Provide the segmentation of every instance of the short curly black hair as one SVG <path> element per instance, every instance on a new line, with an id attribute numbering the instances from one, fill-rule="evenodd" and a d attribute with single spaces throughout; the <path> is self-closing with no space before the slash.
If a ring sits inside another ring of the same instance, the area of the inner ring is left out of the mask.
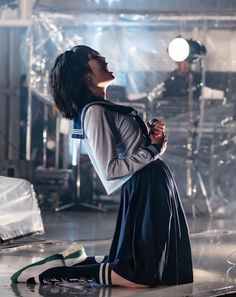
<path id="1" fill-rule="evenodd" d="M 49 82 L 50 90 L 54 101 L 59 111 L 63 117 L 70 119 L 74 119 L 77 115 L 79 110 L 81 110 L 88 102 L 88 98 L 93 95 L 88 87 L 86 80 L 86 75 L 91 72 L 88 62 L 91 58 L 101 56 L 98 52 L 87 46 L 82 45 L 78 45 L 67 51 L 59 55 L 58 55 L 52 68 L 50 73 Z"/>

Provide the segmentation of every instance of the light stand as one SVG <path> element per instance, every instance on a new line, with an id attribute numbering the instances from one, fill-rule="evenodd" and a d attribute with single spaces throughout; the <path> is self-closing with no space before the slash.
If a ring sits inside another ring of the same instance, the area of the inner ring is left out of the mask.
<path id="1" fill-rule="evenodd" d="M 191 70 L 188 75 L 189 82 L 188 89 L 188 125 L 187 148 L 187 171 L 186 190 L 186 194 L 187 198 L 191 201 L 192 215 L 194 219 L 196 216 L 196 207 L 194 199 L 196 194 L 195 185 L 193 181 L 193 172 L 195 172 L 200 186 L 201 191 L 206 203 L 208 215 L 212 216 L 212 212 L 211 208 L 210 203 L 206 189 L 202 176 L 200 172 L 197 168 L 196 163 L 199 150 L 202 133 L 199 129 L 199 125 L 201 127 L 203 121 L 204 109 L 204 103 L 200 100 L 200 118 L 196 125 L 194 118 L 194 98 L 193 93 L 194 83 L 193 74 Z M 201 82 L 201 88 L 204 84 L 203 78 L 205 77 L 203 74 Z M 201 69 L 203 72 L 202 66 L 201 62 Z M 196 145 L 196 153 L 194 149 Z"/>
<path id="2" fill-rule="evenodd" d="M 190 71 L 188 75 L 189 80 L 188 91 L 188 126 L 187 147 L 187 168 L 186 193 L 187 197 L 191 202 L 192 212 L 192 216 L 196 218 L 196 210 L 194 202 L 193 191 L 193 180 L 192 176 L 193 168 L 193 144 L 194 140 L 193 133 L 194 133 L 193 129 L 194 125 L 193 112 L 193 75 L 191 71 Z"/>
<path id="3" fill-rule="evenodd" d="M 192 165 L 191 172 L 195 171 L 197 175 L 197 179 L 198 179 L 201 191 L 206 203 L 208 215 L 212 217 L 212 211 L 209 199 L 205 185 L 202 176 L 195 163 L 196 163 L 197 158 L 195 157 L 198 156 L 201 142 L 202 134 L 202 126 L 204 119 L 205 104 L 205 100 L 201 100 L 201 94 L 200 95 L 200 106 L 199 121 L 197 121 L 197 125 L 194 125 L 194 120 L 190 123 L 193 125 L 189 125 L 193 128 L 195 127 L 195 130 L 192 130 L 191 134 L 192 134 Z M 199 61 L 200 59 L 201 75 L 201 93 L 202 93 L 203 88 L 205 85 L 205 75 L 204 58 L 200 56 Z M 194 196 L 192 196 L 196 194 L 193 190 L 191 195 L 190 197 L 192 201 L 192 212 L 194 218 L 196 215 L 195 211 Z M 189 102 L 193 97 L 193 92 L 189 90 Z M 191 113 L 190 109 L 191 108 L 193 108 L 193 105 L 189 104 L 189 111 L 189 115 L 192 114 L 193 117 L 193 109 Z M 196 144 L 196 153 L 193 152 L 193 145 Z M 192 86 L 188 86 L 193 88 L 193 79 L 189 81 L 191 81 Z M 190 92 L 192 92 L 192 94 L 190 97 Z M 192 78 L 194 77 L 193 76 L 191 72 Z M 192 189 L 194 189 L 194 184 L 193 187 Z"/>
<path id="4" fill-rule="evenodd" d="M 203 66 L 203 62 L 202 56 L 206 54 L 206 49 L 204 45 L 197 41 L 191 39 L 187 40 L 179 36 L 170 43 L 168 50 L 170 56 L 174 61 L 179 62 L 187 61 L 190 65 L 190 70 L 188 73 L 188 120 L 187 153 L 187 163 L 186 196 L 191 202 L 192 215 L 195 219 L 196 215 L 196 207 L 194 199 L 196 192 L 196 187 L 193 181 L 193 172 L 195 172 L 200 185 L 201 191 L 206 203 L 208 213 L 211 217 L 212 212 L 205 185 L 201 174 L 197 168 L 196 163 L 196 157 L 198 154 L 202 134 L 202 130 L 198 135 L 199 122 L 201 126 L 203 122 L 204 108 L 204 104 L 201 100 L 200 107 L 200 119 L 197 125 L 195 124 L 194 117 L 194 94 L 193 96 L 194 79 L 193 74 L 191 70 L 191 63 L 201 60 L 201 88 L 203 88 L 205 81 L 205 72 Z M 195 154 L 194 147 L 196 144 L 196 152 Z"/>

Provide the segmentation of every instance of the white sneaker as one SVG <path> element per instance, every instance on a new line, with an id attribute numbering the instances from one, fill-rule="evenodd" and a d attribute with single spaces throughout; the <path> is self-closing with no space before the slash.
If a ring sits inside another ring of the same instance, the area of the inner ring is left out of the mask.
<path id="1" fill-rule="evenodd" d="M 35 283 L 39 284 L 40 283 L 39 279 L 39 275 L 50 268 L 61 267 L 65 266 L 65 263 L 63 255 L 59 254 L 55 254 L 55 255 L 50 256 L 39 261 L 28 265 L 24 267 L 12 275 L 11 278 L 12 283 L 18 283 L 20 282 L 25 283 L 29 282 L 30 283 Z"/>

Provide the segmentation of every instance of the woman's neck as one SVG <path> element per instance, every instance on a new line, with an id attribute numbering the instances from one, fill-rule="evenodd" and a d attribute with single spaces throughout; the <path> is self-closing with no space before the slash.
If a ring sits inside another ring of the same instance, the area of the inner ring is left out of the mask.
<path id="1" fill-rule="evenodd" d="M 96 95 L 98 94 L 94 95 L 96 94 L 91 94 L 88 100 L 87 99 L 87 103 L 89 103 L 97 101 L 102 101 L 106 100 L 106 98 L 101 96 Z"/>
<path id="2" fill-rule="evenodd" d="M 90 89 L 93 95 L 94 96 L 96 97 L 105 99 L 106 97 L 106 91 L 107 87 L 99 87 L 95 86 L 97 87 L 90 87 Z"/>

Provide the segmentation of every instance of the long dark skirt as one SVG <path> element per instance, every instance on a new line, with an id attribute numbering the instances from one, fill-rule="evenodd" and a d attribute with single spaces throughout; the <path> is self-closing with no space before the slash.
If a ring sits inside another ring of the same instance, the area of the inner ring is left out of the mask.
<path id="1" fill-rule="evenodd" d="M 125 278 L 136 283 L 152 286 L 161 285 L 174 285 L 178 284 L 189 283 L 193 281 L 192 263 L 188 229 L 185 216 L 174 179 L 168 167 L 164 161 L 158 159 L 133 175 L 123 186 L 121 192 L 121 203 L 118 215 L 116 228 L 109 255 L 109 261 L 114 263 L 113 269 L 116 273 Z"/>

